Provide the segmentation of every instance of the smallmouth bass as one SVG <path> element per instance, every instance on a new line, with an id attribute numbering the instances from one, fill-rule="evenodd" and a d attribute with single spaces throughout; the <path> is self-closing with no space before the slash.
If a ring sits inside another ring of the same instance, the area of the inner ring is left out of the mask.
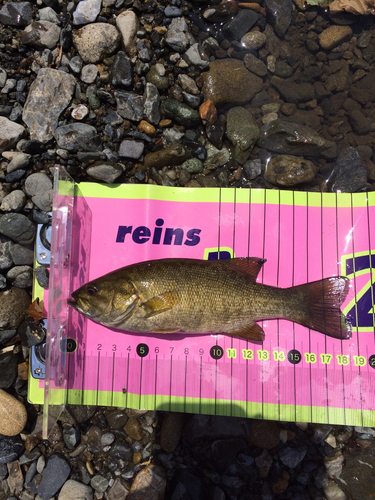
<path id="1" fill-rule="evenodd" d="M 349 280 L 344 277 L 333 277 L 288 288 L 280 288 L 256 283 L 257 276 L 265 261 L 259 258 L 241 258 L 213 261 L 177 258 L 147 261 L 127 266 L 107 274 L 84 285 L 72 293 L 73 300 L 67 301 L 73 308 L 91 320 L 107 327 L 120 330 L 144 333 L 221 333 L 250 340 L 263 341 L 266 335 L 256 321 L 267 319 L 286 319 L 338 339 L 351 339 L 351 325 L 339 309 L 349 290 Z"/>

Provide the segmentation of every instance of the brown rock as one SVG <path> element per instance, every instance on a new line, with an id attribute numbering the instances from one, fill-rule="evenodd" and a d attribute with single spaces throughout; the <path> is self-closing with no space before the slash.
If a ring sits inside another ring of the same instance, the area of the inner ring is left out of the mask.
<path id="1" fill-rule="evenodd" d="M 135 418 L 129 418 L 129 419 L 124 428 L 125 431 L 127 435 L 131 438 L 136 441 L 140 441 L 143 439 L 144 435 L 142 427 L 139 421 Z"/>
<path id="2" fill-rule="evenodd" d="M 182 433 L 183 428 L 185 421 L 185 416 L 180 413 L 168 413 L 164 418 L 162 423 L 160 439 L 160 444 L 162 448 L 165 452 L 170 453 L 174 451 L 177 447 L 179 443 Z"/>
<path id="3" fill-rule="evenodd" d="M 280 477 L 277 482 L 272 485 L 272 490 L 274 493 L 278 495 L 283 493 L 287 488 L 289 483 L 288 482 L 287 480 Z"/>
<path id="4" fill-rule="evenodd" d="M 375 165 L 373 161 L 369 158 L 363 158 L 363 160 L 367 168 L 367 173 L 368 177 L 371 181 L 375 181 Z"/>
<path id="5" fill-rule="evenodd" d="M 142 132 L 143 132 L 148 135 L 148 136 L 153 137 L 156 135 L 156 130 L 154 126 L 145 120 L 142 120 L 139 124 L 137 128 Z"/>
<path id="6" fill-rule="evenodd" d="M 0 434 L 7 436 L 14 436 L 20 433 L 25 426 L 27 419 L 27 413 L 25 408 L 17 399 L 0 388 Z"/>
<path id="7" fill-rule="evenodd" d="M 108 489 L 106 493 L 107 497 L 107 500 L 122 500 L 127 498 L 130 489 L 130 485 L 121 477 L 117 477 L 114 482 L 112 486 Z"/>
<path id="8" fill-rule="evenodd" d="M 222 104 L 243 104 L 252 99 L 262 89 L 263 83 L 262 79 L 252 73 L 249 72 L 241 61 L 234 59 L 214 60 L 210 65 L 209 71 L 203 73 L 203 87 L 202 91 L 206 100 L 211 100 L 215 105 Z"/>
<path id="9" fill-rule="evenodd" d="M 280 429 L 277 423 L 273 421 L 263 420 L 251 420 L 251 434 L 249 439 L 249 443 L 253 446 L 269 450 L 275 447 L 279 444 L 280 438 Z"/>
<path id="10" fill-rule="evenodd" d="M 268 162 L 264 176 L 265 180 L 273 184 L 280 186 L 292 186 L 310 182 L 314 179 L 316 172 L 316 166 L 309 160 L 307 160 L 302 157 L 298 157 L 290 155 L 276 155 Z"/>
<path id="11" fill-rule="evenodd" d="M 128 497 L 127 495 L 127 500 L 149 500 L 162 500 L 164 497 L 166 485 L 166 475 L 164 470 L 162 467 L 155 465 L 150 465 L 138 473 L 133 482 Z"/>
<path id="12" fill-rule="evenodd" d="M 1 306 L 0 311 L 0 328 L 12 329 L 18 327 L 25 317 L 26 311 L 31 303 L 31 299 L 28 293 L 24 289 L 13 287 L 11 289 L 0 293 L 0 302 Z"/>
<path id="13" fill-rule="evenodd" d="M 18 365 L 18 376 L 23 380 L 28 380 L 28 372 L 29 366 L 28 362 L 23 362 Z"/>
<path id="14" fill-rule="evenodd" d="M 153 168 L 160 169 L 166 166 L 172 166 L 181 164 L 190 157 L 189 151 L 185 149 L 182 145 L 178 144 L 174 144 L 164 149 L 153 153 L 147 154 L 144 159 L 144 164 L 145 168 Z"/>
<path id="15" fill-rule="evenodd" d="M 7 464 L 8 471 L 9 475 L 7 479 L 8 486 L 11 494 L 18 495 L 22 491 L 23 487 L 23 476 L 19 461 L 17 460 Z"/>
<path id="16" fill-rule="evenodd" d="M 331 25 L 322 32 L 319 36 L 319 43 L 322 48 L 326 50 L 331 50 L 333 49 L 342 43 L 350 39 L 353 33 L 351 26 L 339 25 Z"/>
<path id="17" fill-rule="evenodd" d="M 172 124 L 172 120 L 168 119 L 164 119 L 159 122 L 159 126 L 162 128 L 165 128 L 171 125 Z"/>
<path id="18" fill-rule="evenodd" d="M 211 100 L 206 100 L 208 101 L 203 102 L 199 108 L 199 113 L 201 118 L 204 125 L 211 124 L 212 124 L 216 121 L 217 117 L 217 111 L 215 106 Z"/>

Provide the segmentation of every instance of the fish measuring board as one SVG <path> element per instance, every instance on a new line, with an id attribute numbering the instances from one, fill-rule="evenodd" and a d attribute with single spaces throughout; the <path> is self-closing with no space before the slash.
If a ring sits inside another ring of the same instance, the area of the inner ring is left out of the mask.
<path id="1" fill-rule="evenodd" d="M 348 276 L 351 280 L 349 294 L 341 308 L 354 326 L 351 340 L 337 340 L 286 320 L 269 320 L 261 322 L 266 335 L 263 344 L 222 335 L 164 335 L 122 334 L 89 321 L 70 307 L 65 338 L 50 339 L 55 356 L 47 382 L 53 387 L 49 403 L 90 404 L 250 417 L 278 420 L 373 426 L 375 421 L 375 336 L 374 332 L 375 234 L 375 193 L 345 194 L 212 188 L 202 189 L 170 188 L 146 185 L 105 186 L 92 183 L 82 183 L 75 186 L 70 266 L 70 290 L 120 267 L 141 261 L 169 257 L 207 259 L 254 256 L 267 259 L 257 281 L 270 285 L 287 287 L 338 275 Z M 42 404 L 44 395 L 44 380 L 30 377 L 29 400 Z M 46 309 L 48 293 L 36 287 Z M 64 380 L 53 381 L 53 374 L 64 371 Z M 64 194 L 57 195 L 57 206 L 64 206 Z M 60 361 L 56 361 L 56 352 L 61 350 Z"/>

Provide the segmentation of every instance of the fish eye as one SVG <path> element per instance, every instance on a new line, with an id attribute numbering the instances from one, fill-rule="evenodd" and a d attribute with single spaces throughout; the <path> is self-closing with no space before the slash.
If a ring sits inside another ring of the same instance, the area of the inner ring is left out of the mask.
<path id="1" fill-rule="evenodd" d="M 92 296 L 96 294 L 98 291 L 97 287 L 96 287 L 92 285 L 88 286 L 86 288 L 87 293 Z"/>

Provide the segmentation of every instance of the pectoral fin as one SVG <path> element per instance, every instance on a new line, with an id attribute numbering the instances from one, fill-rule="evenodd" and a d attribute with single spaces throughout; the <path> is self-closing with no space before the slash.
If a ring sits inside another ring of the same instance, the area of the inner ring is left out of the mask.
<path id="1" fill-rule="evenodd" d="M 179 296 L 177 292 L 167 292 L 156 296 L 144 303 L 140 305 L 144 310 L 146 314 L 146 319 L 156 315 L 167 311 L 173 308 L 179 301 Z"/>
<path id="2" fill-rule="evenodd" d="M 247 340 L 264 341 L 265 337 L 265 334 L 262 328 L 255 322 L 242 327 L 241 327 L 236 330 L 232 330 L 229 332 L 231 336 L 247 339 Z"/>

